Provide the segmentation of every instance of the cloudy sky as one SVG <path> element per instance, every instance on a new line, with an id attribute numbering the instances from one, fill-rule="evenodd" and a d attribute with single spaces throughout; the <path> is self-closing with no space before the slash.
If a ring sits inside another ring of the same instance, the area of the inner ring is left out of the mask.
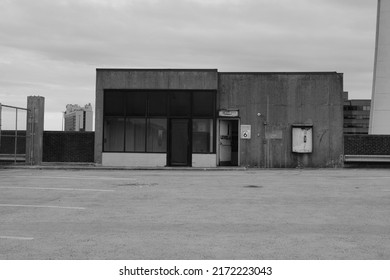
<path id="1" fill-rule="evenodd" d="M 254 71 L 262 72 L 285 71 L 336 71 L 344 74 L 344 90 L 349 92 L 351 98 L 370 99 L 371 93 L 375 41 L 376 9 L 377 1 L 373 0 L 33 0 L 0 0 L 0 103 L 26 108 L 27 95 L 45 96 L 45 130 L 62 130 L 61 114 L 67 104 L 94 105 L 96 68 L 104 67 L 125 68 L 216 68 L 220 71 Z"/>

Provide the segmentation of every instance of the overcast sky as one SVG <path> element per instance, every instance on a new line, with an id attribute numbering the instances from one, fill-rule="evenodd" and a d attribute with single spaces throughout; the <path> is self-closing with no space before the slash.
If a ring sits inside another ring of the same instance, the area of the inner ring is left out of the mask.
<path id="1" fill-rule="evenodd" d="M 351 99 L 371 99 L 372 76 L 374 57 L 377 0 L 372 0 L 32 0 L 0 0 L 0 103 L 26 108 L 27 95 L 45 96 L 45 130 L 62 130 L 61 114 L 67 104 L 95 104 L 95 82 L 96 68 L 102 67 L 125 68 L 216 68 L 220 71 L 254 71 L 262 72 L 285 71 L 336 71 L 344 74 L 344 90 L 349 92 Z"/>

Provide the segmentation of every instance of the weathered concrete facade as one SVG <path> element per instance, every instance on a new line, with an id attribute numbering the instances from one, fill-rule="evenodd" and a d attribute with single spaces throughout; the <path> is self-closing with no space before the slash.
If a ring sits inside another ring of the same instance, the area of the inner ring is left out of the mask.
<path id="1" fill-rule="evenodd" d="M 216 69 L 194 70 L 160 69 L 98 69 L 96 85 L 95 150 L 95 163 L 114 165 L 162 166 L 169 165 L 169 147 L 166 153 L 148 153 L 104 152 L 103 126 L 104 120 L 104 95 L 109 96 L 110 90 L 135 90 L 168 91 L 172 90 L 193 91 L 193 97 L 198 91 L 207 90 L 216 92 L 215 110 L 211 132 L 215 149 L 207 154 L 191 154 L 188 166 L 206 167 L 223 165 L 224 160 L 221 156 L 224 147 L 222 142 L 230 137 L 232 144 L 236 138 L 236 147 L 230 148 L 231 158 L 230 165 L 267 168 L 320 167 L 334 167 L 342 165 L 343 147 L 343 75 L 335 72 L 315 73 L 220 73 Z M 292 130 L 294 126 L 310 128 L 312 140 L 310 152 L 298 153 L 292 151 Z M 222 136 L 225 123 L 233 127 L 227 127 L 235 132 L 228 137 Z M 193 119 L 189 119 L 189 143 L 196 140 L 191 139 Z M 174 126 L 170 124 L 170 117 L 168 117 L 168 135 Z M 243 131 L 243 127 L 250 127 L 249 136 Z"/>
<path id="2" fill-rule="evenodd" d="M 343 78 L 341 74 L 333 73 L 219 73 L 219 108 L 237 108 L 240 113 L 241 124 L 252 125 L 252 136 L 250 140 L 241 140 L 241 166 L 252 166 L 276 168 L 281 167 L 330 167 L 342 165 L 343 145 L 343 101 L 342 97 L 343 83 Z M 291 145 L 292 141 L 291 127 L 295 124 L 313 125 L 313 152 L 301 154 L 293 153 Z"/>
<path id="3" fill-rule="evenodd" d="M 27 101 L 27 118 L 26 141 L 26 163 L 33 165 L 38 165 L 42 163 L 43 140 L 44 120 L 44 108 L 45 98 L 40 96 L 28 96 Z"/>

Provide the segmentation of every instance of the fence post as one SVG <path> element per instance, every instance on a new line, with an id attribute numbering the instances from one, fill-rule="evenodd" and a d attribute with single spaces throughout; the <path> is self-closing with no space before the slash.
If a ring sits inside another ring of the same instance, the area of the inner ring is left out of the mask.
<path id="1" fill-rule="evenodd" d="M 18 131 L 18 110 L 16 107 L 15 116 L 15 143 L 14 158 L 14 162 L 16 165 L 17 158 L 16 160 L 17 152 L 17 147 Z"/>
<path id="2" fill-rule="evenodd" d="M 2 128 L 2 105 L 0 102 L 0 148 L 1 146 L 1 136 L 2 132 L 1 134 Z"/>
<path id="3" fill-rule="evenodd" d="M 43 143 L 44 117 L 44 97 L 38 96 L 27 96 L 27 119 L 26 142 L 26 163 L 32 165 L 39 165 L 42 163 Z"/>

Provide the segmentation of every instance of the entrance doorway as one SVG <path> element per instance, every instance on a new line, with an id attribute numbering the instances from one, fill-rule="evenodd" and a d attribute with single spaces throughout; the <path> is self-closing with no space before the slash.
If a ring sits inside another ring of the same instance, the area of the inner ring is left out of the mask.
<path id="1" fill-rule="evenodd" d="M 239 156 L 238 149 L 239 151 L 238 142 L 239 144 L 238 137 L 238 133 L 239 119 L 219 119 L 219 126 L 218 137 L 219 141 L 218 145 L 219 153 L 219 166 L 239 166 Z"/>
<path id="2" fill-rule="evenodd" d="M 170 122 L 169 143 L 170 141 L 168 152 L 168 166 L 190 166 L 191 161 L 190 144 L 190 136 L 189 138 L 190 126 L 189 127 L 190 122 L 189 119 L 171 119 Z"/>

